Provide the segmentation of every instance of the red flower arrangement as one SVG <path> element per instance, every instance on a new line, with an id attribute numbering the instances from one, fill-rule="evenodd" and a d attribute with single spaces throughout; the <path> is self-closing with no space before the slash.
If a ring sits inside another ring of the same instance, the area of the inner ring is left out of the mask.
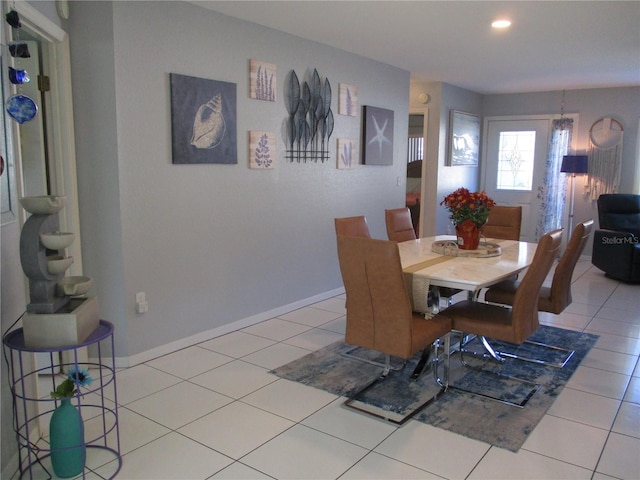
<path id="1" fill-rule="evenodd" d="M 455 225 L 460 225 L 466 220 L 470 220 L 480 229 L 487 221 L 490 209 L 495 205 L 495 201 L 489 197 L 484 191 L 480 192 L 471 192 L 465 188 L 460 188 L 444 197 L 440 205 L 444 205 L 449 211 L 450 215 L 449 217 Z"/>

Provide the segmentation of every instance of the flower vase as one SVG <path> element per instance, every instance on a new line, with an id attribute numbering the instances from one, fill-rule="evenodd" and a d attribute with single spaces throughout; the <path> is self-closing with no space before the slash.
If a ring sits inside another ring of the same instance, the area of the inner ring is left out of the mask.
<path id="1" fill-rule="evenodd" d="M 457 239 L 457 244 L 459 249 L 468 250 L 475 250 L 478 248 L 480 240 L 480 230 L 474 222 L 470 220 L 466 220 L 455 226 Z"/>
<path id="2" fill-rule="evenodd" d="M 84 469 L 86 458 L 86 445 L 84 441 L 84 424 L 80 413 L 76 407 L 71 404 L 70 398 L 64 398 L 53 413 L 50 422 L 50 435 L 51 461 L 54 472 L 58 477 L 65 478 L 81 474 Z"/>

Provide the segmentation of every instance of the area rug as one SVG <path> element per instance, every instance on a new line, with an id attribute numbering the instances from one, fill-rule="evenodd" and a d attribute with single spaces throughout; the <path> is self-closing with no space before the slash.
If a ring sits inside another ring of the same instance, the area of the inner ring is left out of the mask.
<path id="1" fill-rule="evenodd" d="M 530 339 L 534 341 L 576 350 L 563 369 L 555 368 L 515 359 L 507 359 L 503 364 L 465 356 L 469 364 L 482 370 L 470 369 L 462 365 L 458 353 L 451 356 L 451 385 L 458 388 L 449 389 L 443 396 L 416 415 L 415 420 L 444 429 L 512 451 L 517 452 L 560 393 L 582 360 L 597 340 L 597 336 L 542 325 Z M 382 368 L 340 354 L 352 348 L 340 341 L 328 346 L 275 369 L 270 372 L 282 378 L 311 386 L 341 396 L 348 397 L 379 376 Z M 410 376 L 419 359 L 419 354 L 408 361 L 403 369 L 391 372 L 386 380 L 367 393 L 362 401 L 377 409 L 400 413 L 427 399 L 440 389 L 429 371 L 416 380 L 411 380 Z M 539 347 L 521 347 L 495 342 L 496 349 L 505 351 L 526 350 L 546 360 L 556 360 L 557 354 Z M 479 395 L 494 396 L 518 404 L 528 400 L 522 408 L 502 403 Z M 380 354 L 357 348 L 353 355 L 372 358 Z M 469 348 L 481 352 L 481 346 L 470 344 Z M 473 390 L 476 394 L 457 389 Z M 503 375 L 498 377 L 486 370 Z"/>

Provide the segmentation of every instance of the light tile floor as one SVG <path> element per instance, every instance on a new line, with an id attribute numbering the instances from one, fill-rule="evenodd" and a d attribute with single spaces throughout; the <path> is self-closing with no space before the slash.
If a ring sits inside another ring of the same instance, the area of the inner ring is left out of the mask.
<path id="1" fill-rule="evenodd" d="M 517 454 L 412 420 L 400 428 L 341 407 L 342 398 L 273 376 L 267 371 L 343 338 L 345 319 L 344 296 L 339 296 L 119 372 L 118 387 L 123 465 L 117 479 L 436 479 L 639 479 L 640 475 L 640 285 L 626 285 L 607 278 L 586 260 L 581 260 L 575 269 L 573 288 L 574 303 L 561 315 L 542 314 L 542 323 L 600 335 L 600 339 Z M 93 460 L 97 474 L 108 476 L 114 466 Z"/>

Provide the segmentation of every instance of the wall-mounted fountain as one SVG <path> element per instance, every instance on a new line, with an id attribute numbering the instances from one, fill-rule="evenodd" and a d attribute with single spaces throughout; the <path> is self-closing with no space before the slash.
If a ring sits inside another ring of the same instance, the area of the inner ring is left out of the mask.
<path id="1" fill-rule="evenodd" d="M 75 237 L 74 233 L 60 232 L 58 213 L 64 206 L 65 196 L 33 196 L 20 199 L 23 208 L 31 214 L 23 226 L 20 241 L 20 252 L 22 268 L 29 280 L 30 301 L 23 319 L 25 345 L 35 348 L 48 348 L 79 344 L 85 340 L 99 325 L 97 298 L 85 295 L 92 286 L 92 278 L 81 276 L 65 276 L 65 272 L 69 269 L 73 262 L 73 258 L 66 256 L 66 248 L 71 245 Z"/>

